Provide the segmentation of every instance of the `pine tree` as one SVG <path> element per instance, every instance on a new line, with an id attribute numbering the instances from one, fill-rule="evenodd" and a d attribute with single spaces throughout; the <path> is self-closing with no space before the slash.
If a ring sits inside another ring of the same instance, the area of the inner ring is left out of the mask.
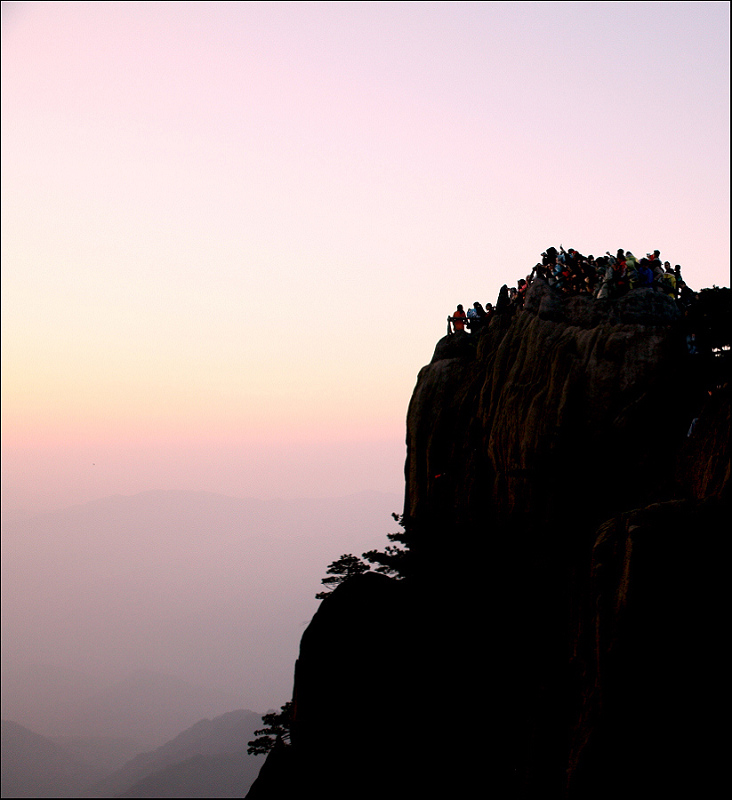
<path id="1" fill-rule="evenodd" d="M 403 528 L 399 532 L 387 534 L 387 539 L 397 544 L 387 546 L 383 551 L 373 550 L 363 553 L 363 557 L 372 564 L 379 564 L 374 571 L 396 578 L 403 578 L 409 574 L 413 565 L 413 554 L 410 548 L 411 538 L 403 516 L 393 512 L 391 517 Z"/>
<path id="2" fill-rule="evenodd" d="M 351 554 L 344 554 L 337 560 L 331 563 L 326 571 L 330 577 L 323 578 L 320 582 L 327 587 L 327 591 L 323 591 L 316 594 L 316 599 L 324 599 L 340 584 L 353 577 L 364 573 L 370 570 L 370 566 L 361 559 Z"/>
<path id="3" fill-rule="evenodd" d="M 293 704 L 291 701 L 284 704 L 279 712 L 272 712 L 263 715 L 262 720 L 265 724 L 264 728 L 253 731 L 258 738 L 248 742 L 247 753 L 251 755 L 267 754 L 275 745 L 279 739 L 283 744 L 289 745 L 293 712 Z"/>

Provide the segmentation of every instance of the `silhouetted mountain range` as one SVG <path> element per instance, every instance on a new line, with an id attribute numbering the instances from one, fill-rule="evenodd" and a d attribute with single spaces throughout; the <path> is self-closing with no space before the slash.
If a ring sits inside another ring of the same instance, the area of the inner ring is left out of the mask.
<path id="1" fill-rule="evenodd" d="M 76 797 L 99 798 L 123 796 L 128 797 L 237 797 L 247 792 L 261 765 L 261 759 L 246 754 L 247 743 L 262 722 L 260 713 L 241 710 L 229 712 L 213 719 L 201 720 L 156 750 L 139 754 L 111 774 L 105 772 L 103 765 L 78 759 L 70 750 L 13 722 L 2 721 L 2 797 Z"/>
<path id="2" fill-rule="evenodd" d="M 141 780 L 118 797 L 157 798 L 240 798 L 245 796 L 256 777 L 262 761 L 255 762 L 254 757 L 247 755 L 246 749 L 236 753 L 214 756 L 194 756 L 180 763 L 168 767 Z"/>
<path id="3" fill-rule="evenodd" d="M 226 713 L 211 720 L 203 719 L 154 751 L 139 754 L 116 772 L 93 786 L 85 795 L 89 797 L 171 797 L 216 796 L 221 797 L 236 796 L 236 792 L 246 791 L 253 781 L 261 764 L 261 759 L 246 754 L 247 743 L 254 737 L 254 730 L 262 726 L 261 714 L 241 710 Z"/>
<path id="4" fill-rule="evenodd" d="M 206 716 L 219 715 L 241 704 L 241 696 L 196 685 L 172 676 L 145 670 L 138 670 L 112 685 L 84 694 L 78 693 L 71 697 L 60 695 L 55 703 L 35 707 L 46 729 L 66 731 L 65 736 L 82 742 L 91 738 L 98 742 L 115 734 L 114 739 L 128 742 L 127 752 L 132 745 L 136 752 L 168 740 L 178 732 Z M 11 705 L 16 685 L 27 686 L 27 676 L 18 676 L 15 671 L 9 669 L 3 693 L 10 695 L 6 704 Z M 52 669 L 35 670 L 36 675 L 52 676 Z M 24 720 L 33 715 L 26 712 Z M 65 737 L 55 737 L 60 743 Z"/>
<path id="5" fill-rule="evenodd" d="M 1 765 L 2 797 L 13 798 L 44 798 L 78 797 L 81 790 L 101 777 L 101 771 L 79 760 L 75 756 L 46 737 L 41 736 L 14 722 L 2 720 Z"/>

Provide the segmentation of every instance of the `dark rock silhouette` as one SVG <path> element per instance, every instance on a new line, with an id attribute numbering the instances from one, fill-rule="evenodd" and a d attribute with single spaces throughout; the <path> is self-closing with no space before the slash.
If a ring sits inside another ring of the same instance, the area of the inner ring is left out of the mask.
<path id="1" fill-rule="evenodd" d="M 495 316 L 479 336 L 455 334 L 438 342 L 432 362 L 421 370 L 408 411 L 405 512 L 419 569 L 401 582 L 368 573 L 343 584 L 323 604 L 303 637 L 295 675 L 293 745 L 272 753 L 249 798 L 286 797 L 312 790 L 348 786 L 348 797 L 473 796 L 478 792 L 502 798 L 605 798 L 680 795 L 707 796 L 714 777 L 713 709 L 722 684 L 717 650 L 721 625 L 721 540 L 729 518 L 729 384 L 710 393 L 698 366 L 686 353 L 684 323 L 674 301 L 651 290 L 636 290 L 615 301 L 560 297 L 539 279 L 529 289 L 523 313 Z"/>

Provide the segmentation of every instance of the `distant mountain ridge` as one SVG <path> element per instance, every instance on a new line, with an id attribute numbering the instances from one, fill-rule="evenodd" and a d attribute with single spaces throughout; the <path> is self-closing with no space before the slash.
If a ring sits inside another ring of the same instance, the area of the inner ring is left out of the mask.
<path id="1" fill-rule="evenodd" d="M 236 496 L 203 490 L 171 489 L 153 489 L 129 494 L 118 493 L 35 513 L 16 510 L 0 509 L 0 515 L 4 518 L 21 521 L 30 519 L 50 517 L 66 514 L 74 514 L 82 510 L 88 510 L 92 512 L 99 510 L 131 508 L 136 505 L 151 508 L 164 508 L 167 503 L 168 508 L 175 510 L 209 503 L 213 506 L 249 507 L 256 509 L 266 508 L 289 507 L 299 509 L 320 506 L 324 504 L 337 504 L 353 502 L 378 503 L 380 498 L 402 499 L 400 495 L 373 490 L 367 490 L 341 495 L 318 497 L 273 498 L 265 499 L 253 497 Z"/>
<path id="2" fill-rule="evenodd" d="M 192 684 L 179 678 L 146 670 L 138 670 L 116 683 L 85 695 L 77 694 L 73 699 L 59 698 L 58 704 L 52 708 L 43 705 L 35 712 L 45 718 L 46 725 L 53 730 L 59 730 L 67 736 L 73 731 L 75 736 L 98 737 L 109 736 L 111 731 L 119 738 L 137 742 L 138 750 L 165 742 L 178 732 L 206 716 L 214 716 L 224 713 L 241 704 L 241 696 Z M 19 677 L 10 669 L 4 683 L 4 694 L 12 695 Z M 6 704 L 11 705 L 12 697 L 6 697 Z"/>
<path id="3" fill-rule="evenodd" d="M 1 720 L 0 783 L 3 797 L 30 798 L 52 798 L 77 797 L 84 788 L 101 777 L 100 770 L 79 760 L 66 750 L 48 739 L 12 721 Z"/>
<path id="4" fill-rule="evenodd" d="M 245 795 L 256 776 L 263 760 L 246 754 L 247 743 L 261 724 L 261 714 L 237 709 L 214 718 L 201 720 L 155 750 L 137 755 L 118 770 L 106 775 L 100 765 L 82 761 L 62 746 L 14 722 L 2 720 L 2 797 L 83 797 L 87 798 L 138 797 L 233 797 Z"/>
<path id="5" fill-rule="evenodd" d="M 262 761 L 246 754 L 247 742 L 253 738 L 254 730 L 261 727 L 261 714 L 245 710 L 230 711 L 215 718 L 201 720 L 168 742 L 152 751 L 139 754 L 117 771 L 89 789 L 85 797 L 113 797 L 120 796 L 165 797 L 176 787 L 177 796 L 236 796 L 221 793 L 224 783 L 232 791 L 246 791 L 254 780 Z M 187 774 L 192 763 L 193 768 L 181 785 L 180 773 Z M 204 794 L 193 794 L 195 783 L 196 790 Z"/>
<path id="6" fill-rule="evenodd" d="M 197 755 L 143 778 L 128 790 L 117 796 L 123 798 L 241 798 L 245 796 L 257 776 L 262 760 L 254 764 L 254 758 L 242 750 L 234 753 L 211 756 Z"/>

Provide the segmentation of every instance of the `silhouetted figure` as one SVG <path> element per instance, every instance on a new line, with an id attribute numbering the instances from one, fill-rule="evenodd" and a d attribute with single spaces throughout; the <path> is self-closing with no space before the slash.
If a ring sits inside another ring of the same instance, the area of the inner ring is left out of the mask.
<path id="1" fill-rule="evenodd" d="M 542 265 L 546 267 L 548 266 L 552 266 L 556 263 L 558 252 L 554 246 L 548 248 L 542 255 Z"/>
<path id="2" fill-rule="evenodd" d="M 638 286 L 641 288 L 648 288 L 653 286 L 654 276 L 648 259 L 642 258 L 637 269 L 638 279 Z"/>
<path id="3" fill-rule="evenodd" d="M 483 326 L 486 320 L 486 311 L 480 303 L 476 301 L 473 304 L 473 308 L 468 310 L 468 317 L 470 321 L 470 330 L 475 333 L 479 332 Z"/>
<path id="4" fill-rule="evenodd" d="M 449 321 L 452 322 L 453 333 L 465 330 L 465 323 L 466 315 L 461 304 L 458 304 L 456 309 Z"/>

